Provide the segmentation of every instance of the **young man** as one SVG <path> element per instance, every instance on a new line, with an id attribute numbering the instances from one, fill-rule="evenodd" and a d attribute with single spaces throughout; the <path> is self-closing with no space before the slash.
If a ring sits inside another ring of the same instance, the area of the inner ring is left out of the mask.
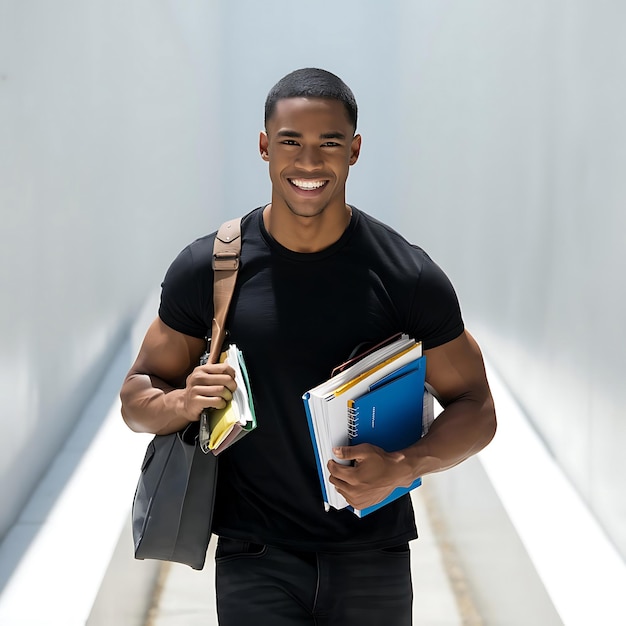
<path id="1" fill-rule="evenodd" d="M 403 451 L 390 453 L 368 444 L 336 449 L 337 457 L 354 461 L 351 465 L 329 464 L 333 485 L 358 509 L 378 502 L 397 486 L 411 484 L 416 477 L 450 468 L 482 449 L 494 436 L 496 420 L 479 347 L 465 330 L 454 290 L 444 274 L 419 247 L 413 246 L 388 227 L 345 202 L 345 187 L 349 169 L 358 160 L 362 138 L 356 133 L 357 107 L 351 91 L 339 78 L 321 69 L 301 69 L 286 76 L 269 92 L 265 110 L 265 129 L 259 143 L 261 158 L 268 163 L 272 187 L 271 203 L 252 211 L 243 219 L 241 268 L 228 319 L 229 336 L 244 352 L 255 400 L 258 428 L 221 455 L 213 532 L 219 536 L 216 560 L 218 612 L 222 626 L 323 624 L 400 626 L 411 623 L 411 587 L 408 542 L 418 536 L 408 495 L 361 519 L 346 510 L 325 512 L 301 395 L 325 379 L 361 343 L 375 344 L 401 330 L 423 342 L 427 361 L 427 378 L 445 409 L 424 438 Z M 152 324 L 121 391 L 124 419 L 133 430 L 163 434 L 177 431 L 198 418 L 203 409 L 224 407 L 235 388 L 232 368 L 225 364 L 197 366 L 212 319 L 212 234 L 193 242 L 176 258 L 164 279 L 159 317 Z"/>

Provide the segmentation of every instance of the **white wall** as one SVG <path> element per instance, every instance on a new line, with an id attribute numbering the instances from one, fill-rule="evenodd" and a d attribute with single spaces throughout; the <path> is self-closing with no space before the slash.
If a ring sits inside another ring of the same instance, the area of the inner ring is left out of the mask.
<path id="1" fill-rule="evenodd" d="M 399 161 L 410 206 L 401 220 L 446 268 L 458 288 L 470 328 L 478 333 L 484 348 L 554 455 L 623 555 L 626 556 L 626 455 L 626 426 L 624 403 L 626 291 L 622 270 L 625 266 L 626 182 L 623 172 L 626 162 L 626 41 L 622 35 L 626 5 L 616 2 L 563 1 L 498 3 L 484 0 L 467 5 L 451 2 L 405 5 L 414 11 L 403 40 L 405 79 L 399 85 L 412 110 L 403 110 L 403 121 L 412 158 Z"/>
<path id="2" fill-rule="evenodd" d="M 219 63 L 219 35 L 213 2 L 188 1 L 26 2 L 1 1 L 0 6 L 0 229 L 0 346 L 0 499 L 0 537 L 6 531 L 74 423 L 148 292 L 158 285 L 171 258 L 190 238 L 209 231 L 221 202 L 220 169 L 222 164 L 214 145 L 218 117 L 216 77 Z"/>

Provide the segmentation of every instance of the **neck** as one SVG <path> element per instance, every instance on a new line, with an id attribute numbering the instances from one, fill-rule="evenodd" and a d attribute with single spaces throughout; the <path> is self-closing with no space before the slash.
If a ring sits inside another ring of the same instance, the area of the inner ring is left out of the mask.
<path id="1" fill-rule="evenodd" d="M 263 214 L 264 224 L 266 229 L 278 243 L 291 251 L 305 253 L 312 253 L 321 251 L 336 242 L 343 234 L 351 219 L 352 209 L 346 204 L 334 210 L 326 210 L 322 213 L 313 217 L 303 217 L 294 214 L 287 206 L 283 206 L 279 203 L 271 203 L 265 207 Z"/>

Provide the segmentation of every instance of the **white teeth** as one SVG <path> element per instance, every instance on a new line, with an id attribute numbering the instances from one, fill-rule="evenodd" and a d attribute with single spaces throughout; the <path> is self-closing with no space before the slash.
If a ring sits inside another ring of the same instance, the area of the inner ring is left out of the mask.
<path id="1" fill-rule="evenodd" d="M 310 190 L 317 189 L 323 186 L 327 181 L 316 181 L 296 179 L 291 179 L 291 183 L 299 188 L 303 190 Z"/>

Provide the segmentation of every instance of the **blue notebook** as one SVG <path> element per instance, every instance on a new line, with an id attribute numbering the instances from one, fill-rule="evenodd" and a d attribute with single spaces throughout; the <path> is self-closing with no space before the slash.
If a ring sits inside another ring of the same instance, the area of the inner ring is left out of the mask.
<path id="1" fill-rule="evenodd" d="M 329 507 L 328 501 L 328 497 L 326 489 L 326 483 L 324 471 L 319 453 L 316 433 L 313 418 L 309 403 L 310 395 L 307 391 L 303 396 L 305 411 L 310 434 L 314 449 L 315 455 L 316 465 L 318 472 L 325 509 L 328 511 Z"/>
<path id="2" fill-rule="evenodd" d="M 406 448 L 421 439 L 423 428 L 422 419 L 425 399 L 424 392 L 426 361 L 423 356 L 373 384 L 365 394 L 348 401 L 348 429 L 351 445 L 370 443 L 391 452 Z M 421 478 L 417 478 L 410 487 L 398 487 L 380 503 L 354 513 L 362 517 L 380 508 L 407 493 L 421 484 Z"/>

